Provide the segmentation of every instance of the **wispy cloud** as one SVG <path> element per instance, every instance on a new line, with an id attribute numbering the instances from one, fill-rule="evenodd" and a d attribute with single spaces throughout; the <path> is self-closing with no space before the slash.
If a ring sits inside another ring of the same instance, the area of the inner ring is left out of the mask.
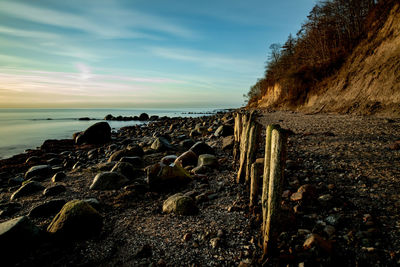
<path id="1" fill-rule="evenodd" d="M 5 35 L 9 35 L 19 37 L 29 38 L 48 39 L 57 39 L 61 37 L 57 34 L 47 32 L 39 31 L 35 31 L 29 30 L 29 31 L 21 29 L 10 27 L 0 26 L 0 34 Z"/>
<path id="2" fill-rule="evenodd" d="M 72 29 L 92 34 L 96 36 L 107 38 L 139 38 L 156 39 L 161 38 L 151 33 L 147 33 L 146 30 L 150 30 L 186 38 L 196 36 L 192 31 L 184 27 L 159 16 L 151 15 L 135 10 L 125 10 L 121 7 L 114 5 L 110 5 L 105 8 L 101 8 L 97 7 L 97 2 L 92 2 L 93 5 L 86 9 L 82 9 L 80 13 L 73 13 L 36 6 L 29 4 L 7 1 L 0 3 L 0 12 L 17 18 L 42 24 L 60 27 L 67 29 Z"/>

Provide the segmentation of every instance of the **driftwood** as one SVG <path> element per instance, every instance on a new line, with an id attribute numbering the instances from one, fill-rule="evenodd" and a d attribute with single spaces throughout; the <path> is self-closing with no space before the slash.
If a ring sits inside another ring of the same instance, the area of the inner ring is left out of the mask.
<path id="1" fill-rule="evenodd" d="M 280 129 L 273 129 L 271 133 L 270 160 L 270 166 L 268 192 L 267 208 L 266 221 L 264 227 L 263 238 L 264 236 L 263 249 L 264 255 L 267 255 L 268 251 L 273 243 L 275 242 L 279 233 L 279 228 L 280 210 L 284 171 L 286 159 L 287 141 L 287 133 Z"/>

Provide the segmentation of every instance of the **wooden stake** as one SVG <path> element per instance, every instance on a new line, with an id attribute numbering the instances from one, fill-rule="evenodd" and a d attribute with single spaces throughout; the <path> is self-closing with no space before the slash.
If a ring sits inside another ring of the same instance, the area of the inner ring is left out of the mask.
<path id="1" fill-rule="evenodd" d="M 271 125 L 268 125 L 266 131 L 265 153 L 264 160 L 264 170 L 263 174 L 262 191 L 262 195 L 261 197 L 263 221 L 262 225 L 261 232 L 264 233 L 266 218 L 267 220 L 268 200 L 269 182 L 270 176 L 270 172 L 271 150 L 271 144 L 272 130 L 275 129 L 279 129 L 280 127 L 279 125 L 275 124 Z"/>
<path id="2" fill-rule="evenodd" d="M 245 178 L 245 173 L 247 156 L 247 152 L 248 140 L 250 132 L 250 126 L 252 118 L 253 113 L 252 111 L 249 115 L 245 114 L 242 118 L 242 132 L 240 142 L 240 151 L 239 168 L 237 176 L 237 183 L 243 183 Z"/>
<path id="3" fill-rule="evenodd" d="M 238 162 L 238 159 L 240 155 L 240 142 L 242 131 L 242 116 L 240 113 L 236 113 L 235 119 L 234 134 L 234 139 L 233 158 L 233 166 L 235 169 Z"/>
<path id="4" fill-rule="evenodd" d="M 253 116 L 253 119 L 250 123 L 249 127 L 250 127 L 248 142 L 247 146 L 246 161 L 245 166 L 246 164 L 245 173 L 245 183 L 248 184 L 250 183 L 251 169 L 251 167 L 256 157 L 256 152 L 257 150 L 260 137 L 260 133 L 261 128 L 260 124 L 255 121 Z"/>
<path id="5" fill-rule="evenodd" d="M 286 132 L 279 129 L 273 129 L 271 137 L 271 148 L 270 171 L 270 175 L 268 193 L 268 203 L 267 216 L 265 225 L 263 251 L 265 256 L 276 239 L 279 232 L 279 228 L 280 210 L 282 190 L 284 175 L 284 171 L 286 159 L 287 141 L 287 136 Z"/>

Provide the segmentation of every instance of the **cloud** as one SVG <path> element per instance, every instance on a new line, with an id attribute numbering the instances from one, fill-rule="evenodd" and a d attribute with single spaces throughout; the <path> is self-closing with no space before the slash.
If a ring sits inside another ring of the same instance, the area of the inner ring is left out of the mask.
<path id="1" fill-rule="evenodd" d="M 126 10 L 116 5 L 110 5 L 105 8 L 100 8 L 95 1 L 93 6 L 79 9 L 80 13 L 70 13 L 63 11 L 41 7 L 16 2 L 6 1 L 0 2 L 0 12 L 20 19 L 42 24 L 76 30 L 105 38 L 134 38 L 159 39 L 160 37 L 151 33 L 146 33 L 145 30 L 150 30 L 176 36 L 188 38 L 196 36 L 192 31 L 182 26 L 161 17 L 147 14 L 136 10 Z"/>
<path id="2" fill-rule="evenodd" d="M 41 31 L 23 30 L 11 27 L 0 26 L 0 34 L 7 35 L 9 35 L 19 37 L 30 38 L 49 39 L 57 39 L 61 37 L 57 34 L 46 32 Z"/>

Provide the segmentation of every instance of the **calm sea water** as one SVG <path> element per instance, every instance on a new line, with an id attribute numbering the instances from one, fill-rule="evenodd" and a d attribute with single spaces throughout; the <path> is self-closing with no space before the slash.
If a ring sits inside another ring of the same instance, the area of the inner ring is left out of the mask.
<path id="1" fill-rule="evenodd" d="M 144 112 L 150 115 L 167 116 L 173 117 L 202 116 L 197 114 L 186 114 L 189 112 L 209 112 L 216 109 L 206 109 L 201 109 L 0 109 L 0 158 L 7 158 L 13 155 L 24 152 L 27 149 L 34 149 L 39 146 L 47 139 L 60 139 L 71 138 L 74 132 L 81 131 L 93 124 L 101 120 L 108 114 L 115 116 L 137 116 Z M 116 121 L 109 121 L 111 128 L 118 129 L 124 126 L 133 125 L 140 123 L 135 121 L 122 122 Z M 78 118 L 87 117 L 97 120 L 85 121 L 79 121 Z"/>

